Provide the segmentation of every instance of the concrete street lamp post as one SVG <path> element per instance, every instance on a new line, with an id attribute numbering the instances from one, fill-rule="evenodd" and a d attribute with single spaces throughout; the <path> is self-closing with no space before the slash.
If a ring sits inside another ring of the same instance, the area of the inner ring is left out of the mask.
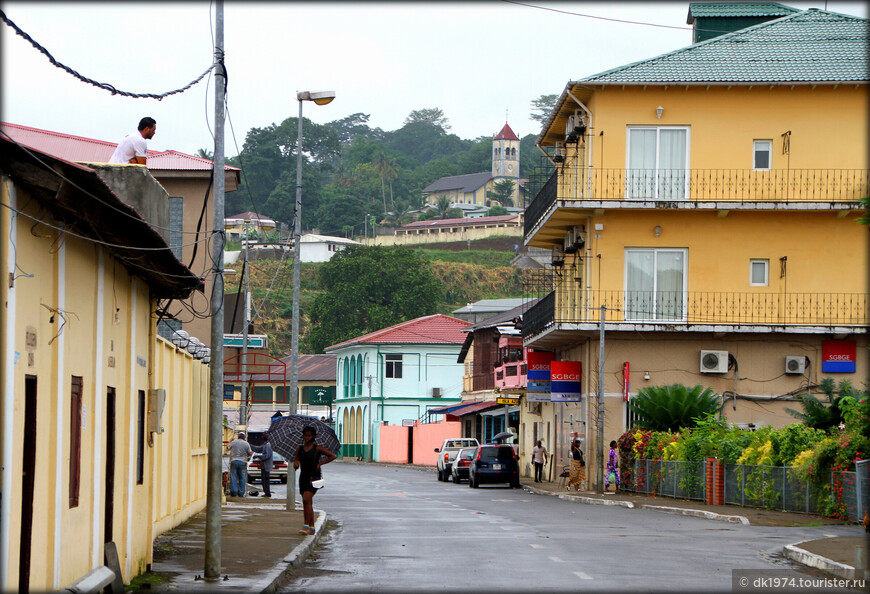
<path id="1" fill-rule="evenodd" d="M 293 236 L 294 240 L 294 257 L 292 311 L 291 362 L 291 370 L 289 396 L 289 415 L 296 414 L 298 397 L 298 360 L 300 281 L 300 251 L 302 191 L 302 153 L 303 131 L 303 101 L 311 101 L 318 105 L 325 105 L 331 102 L 335 97 L 335 93 L 331 91 L 305 91 L 296 93 L 299 105 L 298 116 L 296 190 L 295 198 Z M 295 481 L 288 476 L 286 510 L 291 511 L 295 510 Z"/>

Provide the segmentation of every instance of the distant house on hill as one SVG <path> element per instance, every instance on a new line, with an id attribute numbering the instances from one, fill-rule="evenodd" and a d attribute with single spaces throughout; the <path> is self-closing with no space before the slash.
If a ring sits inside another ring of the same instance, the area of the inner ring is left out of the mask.
<path id="1" fill-rule="evenodd" d="M 276 230 L 277 226 L 275 221 L 267 217 L 248 211 L 249 212 L 240 213 L 225 219 L 225 228 L 229 239 L 237 241 L 241 239 L 245 230 L 245 221 L 248 221 L 248 232 L 253 231 L 261 235 L 266 236 Z"/>
<path id="2" fill-rule="evenodd" d="M 333 255 L 351 245 L 360 245 L 360 243 L 349 239 L 339 237 L 319 235 L 310 233 L 301 236 L 300 241 L 300 260 L 303 262 L 326 262 L 330 260 Z"/>
<path id="3" fill-rule="evenodd" d="M 443 177 L 437 180 L 421 191 L 426 202 L 433 205 L 443 196 L 447 197 L 455 207 L 462 208 L 462 205 L 476 205 L 483 208 L 493 206 L 494 202 L 490 197 L 490 193 L 496 183 L 505 180 L 514 181 L 513 206 L 521 206 L 521 189 L 526 181 L 519 178 L 519 157 L 520 139 L 506 122 L 504 126 L 493 139 L 492 167 L 490 172 L 485 172 Z"/>
<path id="4" fill-rule="evenodd" d="M 522 214 L 517 214 L 508 215 L 454 219 L 428 220 L 413 222 L 395 229 L 396 236 L 411 235 L 423 235 L 457 233 L 463 231 L 477 230 L 522 229 Z"/>

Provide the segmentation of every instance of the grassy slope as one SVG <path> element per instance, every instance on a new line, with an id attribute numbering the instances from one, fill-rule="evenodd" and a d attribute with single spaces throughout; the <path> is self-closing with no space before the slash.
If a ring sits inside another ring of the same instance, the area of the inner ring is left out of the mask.
<path id="1" fill-rule="evenodd" d="M 470 302 L 485 299 L 521 297 L 523 293 L 523 271 L 509 265 L 514 253 L 515 238 L 495 238 L 473 243 L 470 251 L 465 243 L 427 245 L 422 254 L 431 262 L 433 272 L 444 284 L 444 294 L 436 310 L 447 315 Z M 292 302 L 292 261 L 259 260 L 250 262 L 249 283 L 252 291 L 255 332 L 269 334 L 273 355 L 282 355 L 290 351 Z M 316 273 L 321 264 L 301 265 L 300 317 L 301 321 L 300 351 L 304 352 L 307 327 L 306 311 L 320 291 L 317 286 Z M 233 284 L 227 284 L 226 292 L 238 291 L 238 280 Z"/>

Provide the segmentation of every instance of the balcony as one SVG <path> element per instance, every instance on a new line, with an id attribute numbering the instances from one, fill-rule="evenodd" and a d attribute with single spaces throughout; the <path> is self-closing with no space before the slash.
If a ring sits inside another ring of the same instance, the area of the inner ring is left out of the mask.
<path id="1" fill-rule="evenodd" d="M 552 292 L 543 298 L 523 316 L 523 338 L 535 337 L 554 327 L 576 330 L 596 330 L 599 323 L 601 305 L 606 307 L 605 322 L 624 330 L 701 331 L 782 332 L 817 333 L 837 327 L 848 328 L 849 332 L 864 333 L 870 320 L 867 294 L 830 293 L 792 293 L 788 294 L 719 292 L 587 291 L 577 288 Z"/>
<path id="2" fill-rule="evenodd" d="M 563 166 L 546 181 L 526 210 L 525 231 L 527 237 L 557 200 L 598 202 L 607 201 L 624 201 L 626 205 L 650 208 L 665 207 L 672 208 L 697 207 L 702 203 L 733 203 L 735 208 L 748 203 L 794 203 L 798 204 L 819 203 L 854 203 L 867 196 L 870 183 L 870 169 L 801 169 L 779 170 L 723 169 L 642 170 L 638 169 L 590 169 L 580 166 Z"/>
<path id="3" fill-rule="evenodd" d="M 520 361 L 508 362 L 496 367 L 494 372 L 495 378 L 495 387 L 501 389 L 522 388 L 526 386 L 526 369 L 527 371 L 526 361 Z"/>

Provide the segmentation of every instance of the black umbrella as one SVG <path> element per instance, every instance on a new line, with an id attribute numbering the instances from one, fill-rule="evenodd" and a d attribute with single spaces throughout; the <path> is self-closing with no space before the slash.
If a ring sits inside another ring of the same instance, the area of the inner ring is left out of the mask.
<path id="1" fill-rule="evenodd" d="M 290 461 L 294 459 L 299 446 L 303 443 L 302 433 L 305 427 L 310 426 L 314 428 L 316 432 L 315 443 L 338 455 L 341 444 L 331 426 L 315 417 L 302 415 L 290 415 L 273 419 L 269 429 L 269 439 L 273 448 Z"/>

